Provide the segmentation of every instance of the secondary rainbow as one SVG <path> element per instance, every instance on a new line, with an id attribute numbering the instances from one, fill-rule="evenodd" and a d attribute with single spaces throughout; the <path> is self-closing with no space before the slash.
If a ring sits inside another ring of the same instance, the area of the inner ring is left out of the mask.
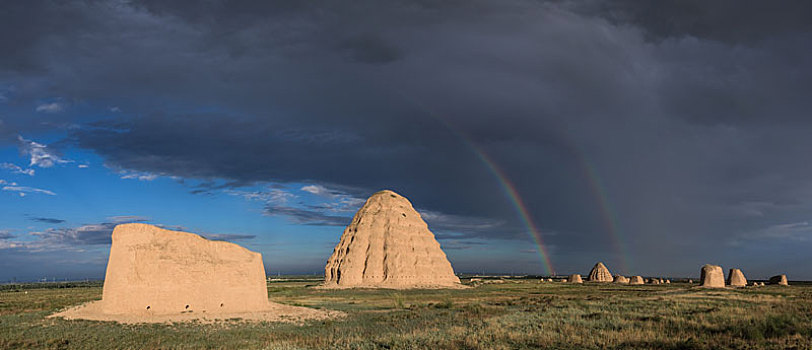
<path id="1" fill-rule="evenodd" d="M 539 254 L 545 273 L 549 275 L 555 275 L 555 271 L 541 233 L 528 211 L 524 202 L 514 185 L 507 176 L 487 154 L 478 147 L 461 131 L 454 127 L 442 117 L 413 100 L 412 102 L 421 107 L 422 111 L 432 117 L 443 125 L 464 144 L 473 151 L 476 156 L 486 167 L 496 179 L 501 188 L 516 210 L 520 220 L 527 230 L 536 246 L 537 253 Z"/>
<path id="2" fill-rule="evenodd" d="M 630 270 L 629 256 L 626 252 L 625 246 L 620 236 L 621 231 L 619 227 L 617 216 L 612 208 L 606 189 L 595 167 L 584 153 L 574 144 L 570 146 L 573 153 L 579 161 L 585 175 L 587 183 L 594 194 L 601 212 L 602 221 L 611 239 L 614 250 L 621 264 L 621 272 L 628 274 Z"/>
<path id="3" fill-rule="evenodd" d="M 541 233 L 528 211 L 525 203 L 513 184 L 506 175 L 491 158 L 467 137 L 464 133 L 453 126 L 438 114 L 434 112 L 418 101 L 409 97 L 403 92 L 388 86 L 387 90 L 395 93 L 396 95 L 418 107 L 420 111 L 424 113 L 440 123 L 473 152 L 496 179 L 499 185 L 516 210 L 518 216 L 534 243 L 542 263 L 545 273 L 549 275 L 555 275 L 555 271 Z"/>

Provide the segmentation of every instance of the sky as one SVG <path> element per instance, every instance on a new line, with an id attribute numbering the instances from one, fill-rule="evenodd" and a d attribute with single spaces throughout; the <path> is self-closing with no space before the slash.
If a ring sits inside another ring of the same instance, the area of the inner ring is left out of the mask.
<path id="1" fill-rule="evenodd" d="M 692 277 L 707 263 L 742 269 L 747 277 L 758 279 L 785 272 L 791 280 L 812 279 L 812 136 L 812 25 L 808 1 L 545 1 L 541 0 L 397 1 L 2 1 L 0 26 L 0 281 L 103 278 L 113 226 L 120 223 L 143 222 L 233 242 L 262 253 L 268 274 L 319 273 L 352 216 L 370 194 L 388 188 L 408 197 L 433 230 L 457 273 L 584 274 L 599 260 L 614 272 L 629 275 Z"/>

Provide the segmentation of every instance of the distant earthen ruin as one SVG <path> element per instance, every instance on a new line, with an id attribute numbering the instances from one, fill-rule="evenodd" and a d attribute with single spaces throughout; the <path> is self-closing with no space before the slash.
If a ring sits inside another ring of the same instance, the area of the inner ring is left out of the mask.
<path id="1" fill-rule="evenodd" d="M 729 270 L 727 284 L 732 287 L 743 287 L 747 286 L 747 280 L 743 273 L 740 269 L 733 268 Z"/>
<path id="2" fill-rule="evenodd" d="M 788 282 L 787 278 L 785 274 L 780 274 L 782 275 L 777 275 L 772 277 L 769 279 L 768 283 L 772 285 L 779 285 L 788 286 Z"/>
<path id="3" fill-rule="evenodd" d="M 710 288 L 725 288 L 725 281 L 723 271 L 721 266 L 706 264 L 701 268 L 700 285 L 701 287 Z"/>
<path id="4" fill-rule="evenodd" d="M 616 277 L 615 275 L 613 282 L 616 283 L 623 284 L 627 284 L 629 283 L 629 279 L 621 275 L 617 275 Z"/>
<path id="5" fill-rule="evenodd" d="M 572 274 L 567 278 L 567 282 L 570 283 L 574 283 L 578 284 L 583 283 L 583 282 L 582 278 L 580 274 Z"/>

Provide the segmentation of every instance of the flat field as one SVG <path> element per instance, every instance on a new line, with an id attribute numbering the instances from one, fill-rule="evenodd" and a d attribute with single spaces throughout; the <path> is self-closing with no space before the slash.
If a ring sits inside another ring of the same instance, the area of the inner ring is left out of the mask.
<path id="1" fill-rule="evenodd" d="M 0 287 L 0 349 L 397 349 L 721 349 L 812 349 L 812 286 L 800 284 L 788 287 L 772 286 L 739 289 L 704 290 L 688 284 L 629 286 L 606 284 L 569 285 L 564 283 L 517 279 L 498 283 L 479 284 L 463 290 L 324 290 L 312 288 L 316 281 L 300 279 L 269 282 L 269 296 L 272 301 L 293 305 L 340 310 L 348 314 L 345 318 L 299 325 L 284 323 L 251 323 L 236 319 L 209 324 L 191 323 L 136 325 L 123 325 L 109 322 L 73 321 L 45 318 L 61 308 L 101 298 L 101 283 L 17 285 Z"/>

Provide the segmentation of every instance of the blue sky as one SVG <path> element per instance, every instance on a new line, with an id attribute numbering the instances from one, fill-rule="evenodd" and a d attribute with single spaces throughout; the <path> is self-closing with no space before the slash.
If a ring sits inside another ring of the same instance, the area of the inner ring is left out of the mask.
<path id="1" fill-rule="evenodd" d="M 66 2 L 32 1 L 4 3 L 0 16 L 0 270 L 0 280 L 102 277 L 112 226 L 124 222 L 145 222 L 230 240 L 262 253 L 269 273 L 319 273 L 353 213 L 372 192 L 390 188 L 410 199 L 428 222 L 458 272 L 541 273 L 546 269 L 532 234 L 545 245 L 551 265 L 560 273 L 586 272 L 601 260 L 615 273 L 695 277 L 704 263 L 741 268 L 749 279 L 787 273 L 790 279 L 811 279 L 812 219 L 812 117 L 812 67 L 810 3 L 659 1 L 574 2 L 517 0 L 300 2 L 135 0 Z"/>
<path id="2" fill-rule="evenodd" d="M 208 189 L 199 193 L 199 182 L 142 172 L 116 170 L 106 166 L 101 158 L 87 151 L 67 150 L 58 154 L 37 141 L 22 139 L 19 147 L 8 147 L 2 150 L 3 182 L 0 220 L 4 223 L 3 235 L 8 237 L 0 248 L 13 259 L 7 261 L 0 280 L 29 280 L 42 278 L 75 279 L 103 277 L 109 246 L 109 236 L 115 224 L 133 222 L 145 222 L 171 229 L 194 232 L 210 238 L 232 241 L 262 253 L 268 273 L 322 273 L 323 265 L 353 214 L 363 204 L 364 199 L 313 183 L 266 183 L 236 188 Z M 460 242 L 452 238 L 444 241 L 448 256 L 474 260 L 465 265 L 468 271 L 515 272 L 538 268 L 534 249 L 525 247 L 523 242 L 486 248 L 488 242 L 475 240 Z M 493 266 L 505 264 L 503 254 L 511 254 L 510 263 L 524 262 L 511 268 L 494 270 Z M 497 259 L 472 259 L 472 254 L 486 249 Z M 443 215 L 429 211 L 427 217 L 432 218 Z M 515 252 L 520 252 L 522 258 L 516 259 Z M 56 261 L 60 266 L 46 265 Z"/>

